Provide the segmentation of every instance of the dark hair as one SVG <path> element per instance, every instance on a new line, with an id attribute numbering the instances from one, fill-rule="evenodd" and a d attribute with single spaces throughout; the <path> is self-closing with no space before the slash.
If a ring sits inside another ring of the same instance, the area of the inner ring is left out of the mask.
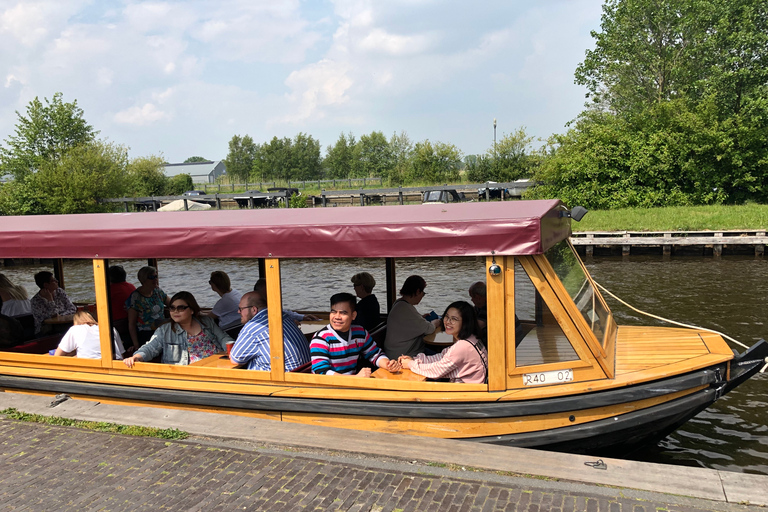
<path id="1" fill-rule="evenodd" d="M 449 309 L 453 308 L 458 310 L 462 319 L 462 324 L 458 336 L 461 339 L 467 339 L 472 335 L 477 335 L 478 331 L 477 317 L 474 307 L 465 301 L 457 301 L 450 304 L 446 309 L 443 315 L 444 318 L 447 314 Z"/>
<path id="2" fill-rule="evenodd" d="M 108 272 L 109 282 L 112 283 L 118 283 L 125 282 L 127 276 L 126 272 L 122 266 L 119 265 L 109 266 Z"/>
<path id="3" fill-rule="evenodd" d="M 420 291 L 424 290 L 426 286 L 426 282 L 421 276 L 415 275 L 410 275 L 405 281 L 399 293 L 403 296 L 413 296 Z"/>
<path id="4" fill-rule="evenodd" d="M 348 292 L 343 292 L 332 295 L 330 299 L 330 304 L 331 308 L 338 303 L 345 302 L 349 303 L 351 308 L 351 312 L 354 312 L 356 308 L 356 297 Z"/>
<path id="5" fill-rule="evenodd" d="M 199 305 L 194 297 L 190 292 L 186 291 L 180 291 L 173 295 L 169 301 L 169 305 L 173 305 L 176 300 L 182 300 L 186 302 L 188 306 L 192 309 L 192 317 L 198 317 L 201 309 Z M 171 316 L 172 331 L 176 333 L 176 323 Z"/>
<path id="6" fill-rule="evenodd" d="M 231 283 L 230 279 L 226 273 L 222 271 L 212 271 L 210 278 L 210 283 L 214 285 L 219 291 L 226 293 L 231 291 Z"/>
<path id="7" fill-rule="evenodd" d="M 53 276 L 53 273 L 46 271 L 40 271 L 34 275 L 34 279 L 37 286 L 41 289 L 49 282 Z"/>

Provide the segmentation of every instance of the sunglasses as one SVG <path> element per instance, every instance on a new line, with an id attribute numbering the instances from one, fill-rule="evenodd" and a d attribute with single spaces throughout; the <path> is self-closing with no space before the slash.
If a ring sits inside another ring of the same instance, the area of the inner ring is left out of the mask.
<path id="1" fill-rule="evenodd" d="M 149 280 L 154 280 L 158 279 L 158 275 L 151 275 L 146 278 Z"/>
<path id="2" fill-rule="evenodd" d="M 190 308 L 190 306 L 186 305 L 182 305 L 174 306 L 172 305 L 168 307 L 168 308 L 170 312 L 182 312 Z"/>

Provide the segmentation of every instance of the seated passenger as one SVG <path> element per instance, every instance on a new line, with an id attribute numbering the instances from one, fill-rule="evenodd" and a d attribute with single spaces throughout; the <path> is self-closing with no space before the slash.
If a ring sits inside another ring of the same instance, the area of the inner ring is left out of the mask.
<path id="1" fill-rule="evenodd" d="M 220 352 L 226 352 L 226 343 L 233 341 L 215 322 L 212 318 L 200 315 L 200 307 L 192 294 L 185 291 L 176 293 L 171 299 L 169 308 L 171 319 L 170 323 L 163 324 L 156 330 L 147 344 L 143 346 L 131 357 L 126 358 L 124 362 L 130 369 L 136 361 L 149 361 L 162 354 L 161 364 L 186 365 Z"/>
<path id="2" fill-rule="evenodd" d="M 433 379 L 439 379 L 448 378 L 450 382 L 467 383 L 487 383 L 487 364 L 488 356 L 486 348 L 476 337 L 477 327 L 477 322 L 474 308 L 468 303 L 464 301 L 458 301 L 449 305 L 443 316 L 443 321 L 445 332 L 453 336 L 454 344 L 444 349 L 440 353 L 430 356 L 423 354 L 419 354 L 414 358 L 407 356 L 401 356 L 399 360 L 403 367 L 409 369 L 414 373 Z"/>
<path id="3" fill-rule="evenodd" d="M 0 273 L 0 314 L 13 317 L 28 315 L 32 314 L 31 308 L 31 304 L 26 291 L 22 286 L 13 284 L 4 274 Z"/>
<path id="4" fill-rule="evenodd" d="M 76 312 L 76 308 L 69 299 L 65 291 L 58 286 L 58 281 L 51 272 L 46 271 L 42 271 L 35 274 L 34 279 L 40 290 L 31 300 L 31 307 L 35 325 L 35 335 L 41 331 L 43 321 L 49 318 L 60 315 L 68 315 Z"/>
<path id="5" fill-rule="evenodd" d="M 140 269 L 137 276 L 141 286 L 131 293 L 125 304 L 128 316 L 128 327 L 133 348 L 137 349 L 151 338 L 153 331 L 166 321 L 164 314 L 164 307 L 169 304 L 168 296 L 159 286 L 159 277 L 156 267 L 146 266 Z"/>
<path id="6" fill-rule="evenodd" d="M 126 307 L 126 302 L 129 297 L 136 289 L 133 284 L 126 282 L 126 272 L 122 266 L 114 265 L 109 267 L 108 271 L 109 285 L 109 295 L 111 318 L 113 327 L 117 330 L 123 340 L 131 340 L 128 324 L 128 313 Z"/>
<path id="7" fill-rule="evenodd" d="M 371 332 L 381 322 L 380 317 L 380 307 L 376 296 L 371 293 L 376 283 L 375 278 L 369 273 L 363 272 L 354 275 L 351 279 L 355 293 L 360 299 L 356 306 L 357 317 L 353 323 L 363 327 L 366 331 Z"/>
<path id="8" fill-rule="evenodd" d="M 101 351 L 99 329 L 97 323 L 90 313 L 83 311 L 79 311 L 74 314 L 73 321 L 74 325 L 67 331 L 61 340 L 54 354 L 56 356 L 72 356 L 80 358 L 97 359 L 101 359 Z M 119 333 L 113 328 L 114 346 L 114 357 L 119 360 L 123 359 L 124 348 Z"/>
<path id="9" fill-rule="evenodd" d="M 487 297 L 486 284 L 481 281 L 477 281 L 470 286 L 469 291 L 469 295 L 474 306 L 479 328 L 482 329 L 486 327 L 487 319 Z"/>
<path id="10" fill-rule="evenodd" d="M 9 316 L 0 314 L 0 350 L 4 350 L 11 347 L 24 343 L 24 328 L 18 320 Z"/>
<path id="11" fill-rule="evenodd" d="M 433 333 L 440 324 L 439 318 L 428 322 L 415 308 L 425 295 L 426 283 L 423 278 L 417 275 L 412 275 L 407 278 L 400 291 L 401 297 L 393 305 L 387 319 L 387 330 L 383 348 L 389 358 L 395 359 L 402 355 L 414 356 L 418 353 L 426 352 L 423 339 L 424 335 Z"/>
<path id="12" fill-rule="evenodd" d="M 230 354 L 231 361 L 238 364 L 248 363 L 248 370 L 271 371 L 270 344 L 267 305 L 263 298 L 256 292 L 248 292 L 241 297 L 239 305 L 240 317 L 244 326 L 240 332 Z M 310 358 L 309 347 L 305 337 L 296 325 L 287 315 L 283 315 L 282 323 L 285 371 L 289 372 L 309 362 Z"/>
<path id="13" fill-rule="evenodd" d="M 366 330 L 359 326 L 352 325 L 356 316 L 355 307 L 356 300 L 354 296 L 348 293 L 339 293 L 331 296 L 330 324 L 316 333 L 310 343 L 310 349 L 312 364 L 312 372 L 316 374 L 357 376 L 366 378 L 371 376 L 371 368 L 364 368 L 356 374 L 358 360 L 361 355 L 375 366 L 394 372 L 401 370 L 401 365 L 395 360 L 390 360 L 378 347 Z"/>
<path id="14" fill-rule="evenodd" d="M 316 321 L 321 319 L 313 314 L 302 314 L 294 311 L 283 309 L 283 314 L 287 316 L 296 323 L 300 323 L 302 321 Z M 256 281 L 253 291 L 257 293 L 267 302 L 266 279 L 261 278 Z"/>
<path id="15" fill-rule="evenodd" d="M 221 297 L 214 305 L 210 314 L 211 317 L 219 319 L 219 325 L 224 329 L 240 323 L 240 315 L 238 311 L 238 305 L 243 294 L 239 291 L 231 288 L 231 283 L 227 274 L 222 271 L 215 271 L 211 273 L 209 282 L 211 289 Z"/>

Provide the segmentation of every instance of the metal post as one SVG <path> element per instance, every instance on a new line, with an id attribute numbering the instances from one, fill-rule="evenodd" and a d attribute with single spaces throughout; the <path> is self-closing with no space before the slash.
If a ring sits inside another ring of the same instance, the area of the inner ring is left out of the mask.
<path id="1" fill-rule="evenodd" d="M 188 211 L 188 203 L 186 197 L 184 200 L 183 198 L 184 204 L 184 210 L 187 211 Z"/>
<path id="2" fill-rule="evenodd" d="M 404 204 L 403 197 L 402 186 L 399 186 L 399 190 L 398 194 L 399 198 L 399 204 L 402 205 Z"/>

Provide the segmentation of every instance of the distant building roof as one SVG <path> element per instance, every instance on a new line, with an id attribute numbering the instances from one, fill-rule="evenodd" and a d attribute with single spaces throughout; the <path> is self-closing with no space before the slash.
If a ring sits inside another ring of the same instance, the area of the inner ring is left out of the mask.
<path id="1" fill-rule="evenodd" d="M 194 183 L 213 183 L 217 177 L 225 174 L 225 164 L 220 160 L 216 161 L 212 161 L 187 163 L 165 164 L 164 168 L 164 174 L 168 177 L 172 177 L 181 174 L 186 174 L 190 175 Z"/>

